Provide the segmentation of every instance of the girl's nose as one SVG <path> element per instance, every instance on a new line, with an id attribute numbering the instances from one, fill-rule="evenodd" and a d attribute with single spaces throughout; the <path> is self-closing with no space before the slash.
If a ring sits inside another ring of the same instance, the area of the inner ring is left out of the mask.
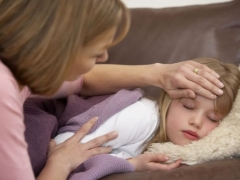
<path id="1" fill-rule="evenodd" d="M 101 56 L 97 57 L 96 62 L 106 62 L 108 58 L 108 53 L 106 50 Z"/>
<path id="2" fill-rule="evenodd" d="M 202 126 L 202 118 L 204 118 L 200 115 L 196 116 L 195 116 L 191 118 L 190 117 L 189 124 L 194 126 L 198 128 L 201 128 Z"/>

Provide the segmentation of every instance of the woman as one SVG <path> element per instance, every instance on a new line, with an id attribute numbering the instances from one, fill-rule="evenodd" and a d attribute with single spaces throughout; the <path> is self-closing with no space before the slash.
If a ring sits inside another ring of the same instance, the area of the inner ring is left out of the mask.
<path id="1" fill-rule="evenodd" d="M 0 166 L 1 170 L 0 179 L 19 179 L 30 180 L 34 179 L 27 151 L 27 145 L 24 139 L 24 130 L 22 104 L 31 93 L 45 96 L 60 97 L 75 93 L 86 96 L 114 92 L 122 88 L 130 88 L 151 85 L 163 88 L 172 98 L 181 97 L 195 97 L 195 93 L 214 99 L 218 95 L 222 94 L 222 85 L 218 79 L 218 75 L 208 68 L 192 61 L 170 65 L 155 64 L 140 66 L 94 65 L 98 62 L 104 62 L 108 59 L 107 49 L 122 39 L 127 33 L 129 26 L 129 12 L 120 0 L 89 0 L 85 1 L 73 0 L 57 0 L 53 1 L 45 0 L 0 0 L 0 79 L 1 83 L 0 94 L 1 123 L 0 132 L 2 139 L 0 143 Z M 68 141 L 58 145 L 50 144 L 49 157 L 45 167 L 36 179 L 66 179 L 69 173 L 88 158 L 97 154 L 110 152 L 111 148 L 98 147 L 104 143 L 117 137 L 116 133 L 111 133 L 84 144 L 79 144 L 78 141 L 82 139 L 95 122 L 91 120 Z M 192 72 L 197 67 L 197 73 Z M 121 28 L 117 28 L 121 21 Z M 117 29 L 119 30 L 115 37 Z"/>

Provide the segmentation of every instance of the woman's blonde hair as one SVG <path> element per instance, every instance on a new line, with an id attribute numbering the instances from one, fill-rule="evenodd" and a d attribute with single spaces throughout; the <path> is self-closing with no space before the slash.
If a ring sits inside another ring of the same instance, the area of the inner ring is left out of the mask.
<path id="1" fill-rule="evenodd" d="M 230 111 L 232 107 L 234 101 L 237 95 L 240 83 L 240 72 L 236 66 L 232 64 L 226 63 L 224 63 L 216 59 L 208 58 L 198 58 L 196 59 L 192 60 L 205 65 L 220 75 L 219 79 L 224 85 L 223 91 L 224 91 L 223 95 L 217 97 L 215 101 L 215 107 L 216 111 L 225 117 Z M 148 143 L 147 147 L 152 143 L 166 142 L 168 141 L 166 129 L 166 118 L 168 111 L 169 106 L 171 102 L 171 99 L 165 91 L 162 91 L 159 100 L 160 126 L 152 140 Z"/>
<path id="2" fill-rule="evenodd" d="M 53 94 L 61 85 L 65 79 L 78 55 L 83 47 L 92 42 L 114 27 L 121 25 L 118 31 L 117 36 L 112 44 L 119 42 L 126 34 L 129 28 L 130 21 L 129 12 L 120 0 L 0 0 L 0 59 L 12 72 L 17 81 L 22 85 L 27 85 L 33 93 L 46 95 Z"/>

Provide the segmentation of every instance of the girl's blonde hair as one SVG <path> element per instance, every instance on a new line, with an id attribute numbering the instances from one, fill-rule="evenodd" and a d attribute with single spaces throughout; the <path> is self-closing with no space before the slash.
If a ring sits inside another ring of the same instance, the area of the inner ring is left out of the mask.
<path id="1" fill-rule="evenodd" d="M 219 79 L 224 85 L 223 91 L 224 91 L 223 95 L 217 97 L 215 101 L 215 107 L 216 111 L 225 117 L 230 111 L 232 107 L 234 101 L 237 95 L 240 83 L 240 72 L 236 66 L 232 64 L 224 63 L 218 60 L 210 58 L 198 58 L 196 59 L 192 60 L 205 65 L 219 74 L 220 78 Z M 166 118 L 168 111 L 169 106 L 171 102 L 171 99 L 165 91 L 162 91 L 159 100 L 160 126 L 152 140 L 150 141 L 146 147 L 152 143 L 166 142 L 168 141 L 166 129 Z"/>
<path id="2" fill-rule="evenodd" d="M 78 55 L 83 47 L 87 45 L 106 33 L 112 28 L 121 25 L 112 45 L 120 41 L 126 34 L 129 28 L 130 21 L 129 12 L 120 0 L 0 0 L 0 59 L 12 72 L 17 81 L 22 85 L 27 85 L 33 93 L 46 95 L 53 94 L 61 85 L 70 71 L 74 61 L 76 61 Z"/>

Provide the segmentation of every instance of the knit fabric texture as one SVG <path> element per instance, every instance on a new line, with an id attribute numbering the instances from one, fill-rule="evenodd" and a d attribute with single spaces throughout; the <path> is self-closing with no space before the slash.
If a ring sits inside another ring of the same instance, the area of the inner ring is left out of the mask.
<path id="1" fill-rule="evenodd" d="M 26 126 L 25 137 L 28 144 L 28 150 L 35 176 L 39 174 L 45 165 L 47 158 L 47 153 L 50 140 L 57 135 L 57 131 L 61 132 L 70 131 L 75 132 L 86 122 L 94 116 L 98 116 L 99 118 L 89 133 L 93 132 L 96 129 L 106 120 L 116 113 L 140 99 L 143 95 L 143 92 L 139 89 L 133 90 L 135 91 L 122 90 L 112 95 L 95 96 L 88 98 L 84 98 L 77 95 L 71 95 L 64 99 L 51 100 L 31 98 L 27 99 L 24 104 L 25 126 Z M 102 155 L 97 155 L 89 159 L 82 164 L 69 176 L 68 180 L 79 179 L 98 179 L 109 174 L 116 173 L 134 171 L 134 167 L 125 160 L 106 154 L 100 154 Z"/>
<path id="2" fill-rule="evenodd" d="M 117 173 L 130 172 L 134 171 L 134 167 L 129 163 L 126 160 L 119 158 L 106 154 L 102 154 L 100 155 L 94 156 L 89 159 L 83 163 L 80 167 L 76 169 L 78 171 L 74 171 L 69 177 L 70 180 L 95 180 L 110 174 Z"/>

